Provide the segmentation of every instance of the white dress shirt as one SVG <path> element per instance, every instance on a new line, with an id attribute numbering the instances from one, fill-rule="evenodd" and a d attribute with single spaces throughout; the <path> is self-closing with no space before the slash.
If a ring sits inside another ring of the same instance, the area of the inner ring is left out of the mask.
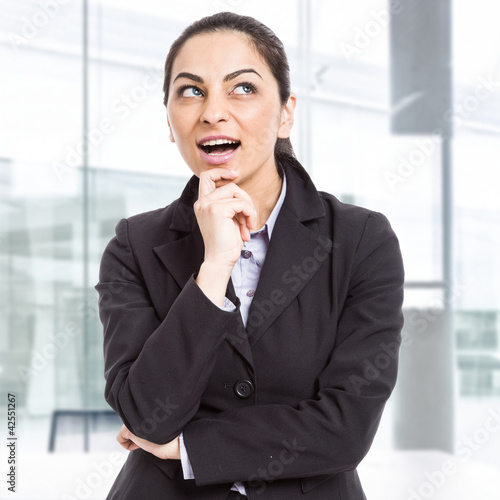
<path id="1" fill-rule="evenodd" d="M 286 176 L 282 168 L 283 176 L 283 182 L 280 196 L 276 204 L 263 227 L 259 230 L 250 233 L 251 238 L 249 242 L 244 242 L 240 257 L 235 264 L 232 271 L 231 276 L 235 292 L 241 302 L 240 311 L 244 325 L 246 326 L 249 310 L 258 282 L 267 251 L 268 246 L 277 217 L 283 203 L 286 193 Z M 194 479 L 194 475 L 181 432 L 180 437 L 180 453 L 184 479 Z M 246 490 L 244 486 L 241 482 L 237 482 L 232 485 L 231 490 L 237 491 L 246 496 Z M 221 309 L 229 311 L 233 311 L 237 307 L 225 296 L 224 305 Z"/>

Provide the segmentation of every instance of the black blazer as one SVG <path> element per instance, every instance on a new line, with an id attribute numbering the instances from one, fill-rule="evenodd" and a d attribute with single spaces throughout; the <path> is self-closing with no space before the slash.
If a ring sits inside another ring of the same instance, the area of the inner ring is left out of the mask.
<path id="1" fill-rule="evenodd" d="M 167 443 L 182 432 L 196 480 L 184 480 L 180 460 L 162 460 L 141 449 L 130 452 L 107 499 L 178 499 L 223 500 L 234 481 L 243 481 L 251 500 L 361 500 L 365 497 L 355 469 L 371 446 L 385 404 L 396 382 L 401 327 L 404 273 L 398 241 L 385 215 L 343 203 L 327 192 L 317 191 L 310 177 L 297 161 L 285 160 L 282 165 L 287 175 L 287 193 L 277 218 L 245 329 L 231 280 L 226 295 L 238 307 L 232 313 L 221 309 L 202 292 L 195 280 L 204 256 L 204 243 L 192 208 L 198 194 L 199 178 L 193 175 L 179 198 L 166 207 L 121 219 L 103 254 L 98 283 L 100 317 L 104 328 L 105 399 L 134 434 L 157 443 Z"/>

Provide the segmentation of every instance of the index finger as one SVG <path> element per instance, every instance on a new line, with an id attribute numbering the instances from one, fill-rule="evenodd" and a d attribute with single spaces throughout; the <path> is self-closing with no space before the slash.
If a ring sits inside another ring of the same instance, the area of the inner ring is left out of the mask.
<path id="1" fill-rule="evenodd" d="M 238 174 L 238 172 L 230 170 L 226 168 L 220 167 L 216 167 L 200 173 L 199 180 L 200 178 L 199 187 L 198 199 L 208 194 L 216 189 L 217 187 L 215 183 L 216 181 L 225 179 L 234 180 Z"/>

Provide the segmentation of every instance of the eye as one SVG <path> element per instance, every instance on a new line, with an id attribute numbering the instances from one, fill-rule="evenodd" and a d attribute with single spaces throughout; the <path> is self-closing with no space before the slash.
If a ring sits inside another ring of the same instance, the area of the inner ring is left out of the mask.
<path id="1" fill-rule="evenodd" d="M 182 97 L 198 97 L 202 95 L 202 93 L 200 89 L 194 86 L 183 86 L 178 89 L 178 95 Z"/>
<path id="2" fill-rule="evenodd" d="M 232 93 L 242 95 L 255 93 L 257 89 L 256 88 L 253 84 L 246 82 L 237 85 Z"/>

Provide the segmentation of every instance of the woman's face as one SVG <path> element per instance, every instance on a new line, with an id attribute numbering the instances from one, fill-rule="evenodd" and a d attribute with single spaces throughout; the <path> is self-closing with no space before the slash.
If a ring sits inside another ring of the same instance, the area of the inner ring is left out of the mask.
<path id="1" fill-rule="evenodd" d="M 251 46 L 242 34 L 235 32 L 224 32 L 197 35 L 187 41 L 178 54 L 173 64 L 167 108 L 167 117 L 172 140 L 176 142 L 182 157 L 196 175 L 211 168 L 222 166 L 240 173 L 236 181 L 240 185 L 250 178 L 264 176 L 276 169 L 274 161 L 274 146 L 278 137 L 288 137 L 293 123 L 295 96 L 291 97 L 285 107 L 281 107 L 278 85 L 267 64 Z"/>

